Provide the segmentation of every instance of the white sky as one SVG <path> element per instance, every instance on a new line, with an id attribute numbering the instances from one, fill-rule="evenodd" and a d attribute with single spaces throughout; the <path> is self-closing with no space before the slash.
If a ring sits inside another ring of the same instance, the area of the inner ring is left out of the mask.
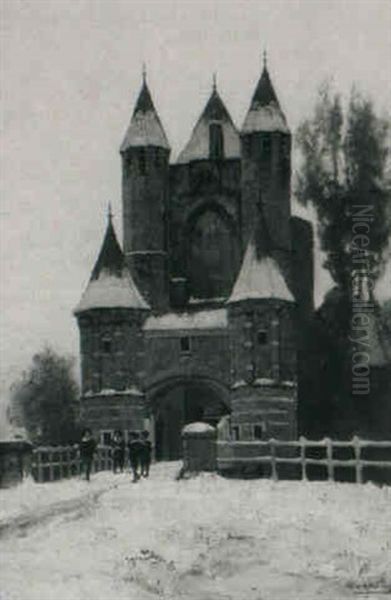
<path id="1" fill-rule="evenodd" d="M 389 0 L 327 0 L 185 1 L 45 0 L 1 0 L 1 74 L 2 97 L 1 186 L 1 399 L 5 400 L 8 385 L 46 341 L 62 351 L 78 355 L 78 332 L 72 312 L 88 279 L 106 226 L 106 205 L 111 200 L 120 239 L 120 163 L 118 151 L 140 87 L 142 61 L 147 63 L 149 86 L 175 155 L 181 150 L 211 91 L 212 72 L 217 70 L 219 90 L 238 127 L 242 122 L 259 75 L 263 46 L 268 48 L 270 72 L 292 131 L 312 108 L 317 88 L 324 79 L 332 77 L 338 90 L 347 94 L 355 81 L 363 92 L 371 94 L 380 113 L 391 106 L 391 4 Z M 317 272 L 317 299 L 321 298 L 328 278 Z"/>

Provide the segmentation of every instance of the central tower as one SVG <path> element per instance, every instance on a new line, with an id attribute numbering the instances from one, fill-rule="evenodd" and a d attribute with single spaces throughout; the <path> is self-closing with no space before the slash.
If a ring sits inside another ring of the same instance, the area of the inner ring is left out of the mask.
<path id="1" fill-rule="evenodd" d="M 159 312 L 167 308 L 167 222 L 168 176 L 170 148 L 162 125 L 153 103 L 144 72 L 142 86 L 131 121 L 120 149 L 122 160 L 123 247 L 127 264 L 139 289 L 154 312 Z"/>

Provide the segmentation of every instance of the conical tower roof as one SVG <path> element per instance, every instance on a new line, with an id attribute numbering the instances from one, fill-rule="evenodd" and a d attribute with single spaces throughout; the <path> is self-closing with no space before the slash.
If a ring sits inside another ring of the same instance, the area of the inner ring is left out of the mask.
<path id="1" fill-rule="evenodd" d="M 258 259 L 254 240 L 251 239 L 246 250 L 240 272 L 234 286 L 230 297 L 227 302 L 230 304 L 248 300 L 272 299 L 283 300 L 293 302 L 294 298 L 289 290 L 278 265 L 274 258 L 270 256 L 263 256 Z"/>
<path id="2" fill-rule="evenodd" d="M 140 294 L 125 264 L 125 258 L 116 236 L 112 222 L 110 214 L 103 243 L 86 289 L 79 303 L 74 311 L 76 315 L 89 310 L 108 308 L 122 308 L 144 310 L 148 311 L 149 307 Z"/>
<path id="3" fill-rule="evenodd" d="M 193 130 L 190 139 L 177 159 L 177 163 L 187 163 L 196 160 L 209 159 L 210 155 L 209 150 L 209 127 L 211 123 L 217 123 L 221 125 L 222 129 L 224 144 L 224 158 L 240 158 L 240 140 L 238 132 L 226 107 L 217 90 L 215 82 L 214 83 L 212 93 L 209 98 L 204 109 Z"/>
<path id="4" fill-rule="evenodd" d="M 125 152 L 129 147 L 136 147 L 155 146 L 170 150 L 169 144 L 164 130 L 154 105 L 152 99 L 146 80 L 144 73 L 142 87 L 128 128 L 120 149 L 121 153 Z"/>
<path id="5" fill-rule="evenodd" d="M 289 134 L 289 130 L 285 116 L 281 108 L 270 77 L 265 60 L 262 73 L 252 98 L 250 107 L 244 121 L 242 129 L 242 133 L 249 133 L 262 131 L 269 132 L 278 131 Z"/>
<path id="6" fill-rule="evenodd" d="M 231 304 L 247 300 L 273 299 L 294 302 L 294 298 L 289 289 L 286 283 L 283 275 L 277 262 L 271 255 L 271 241 L 266 221 L 264 215 L 262 204 L 260 202 L 258 217 L 253 232 L 248 244 L 239 274 L 235 283 L 230 297 L 227 302 Z"/>

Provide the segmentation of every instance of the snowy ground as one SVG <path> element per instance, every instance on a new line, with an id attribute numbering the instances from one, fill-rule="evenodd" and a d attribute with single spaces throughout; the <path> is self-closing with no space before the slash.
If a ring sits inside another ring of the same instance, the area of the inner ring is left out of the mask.
<path id="1" fill-rule="evenodd" d="M 90 484 L 78 479 L 38 485 L 30 482 L 9 490 L 0 490 L 0 600 L 102 600 L 113 598 L 121 600 L 342 600 L 353 598 L 377 600 L 391 597 L 391 488 L 381 488 L 368 484 L 362 486 L 347 484 L 226 480 L 210 473 L 190 480 L 175 481 L 179 463 L 165 463 L 153 467 L 150 479 L 132 485 L 129 475 L 96 474 Z"/>

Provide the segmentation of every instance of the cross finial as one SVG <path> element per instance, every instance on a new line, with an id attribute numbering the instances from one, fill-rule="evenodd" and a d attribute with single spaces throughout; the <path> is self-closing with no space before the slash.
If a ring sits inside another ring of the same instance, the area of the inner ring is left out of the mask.
<path id="1" fill-rule="evenodd" d="M 142 65 L 142 76 L 143 82 L 145 85 L 146 81 L 146 65 L 145 60 Z"/>
<path id="2" fill-rule="evenodd" d="M 113 216 L 111 202 L 109 202 L 108 205 L 108 210 L 107 214 L 109 223 L 113 222 L 112 221 Z"/>
<path id="3" fill-rule="evenodd" d="M 215 92 L 217 88 L 217 75 L 215 71 L 213 74 L 213 91 Z"/>

